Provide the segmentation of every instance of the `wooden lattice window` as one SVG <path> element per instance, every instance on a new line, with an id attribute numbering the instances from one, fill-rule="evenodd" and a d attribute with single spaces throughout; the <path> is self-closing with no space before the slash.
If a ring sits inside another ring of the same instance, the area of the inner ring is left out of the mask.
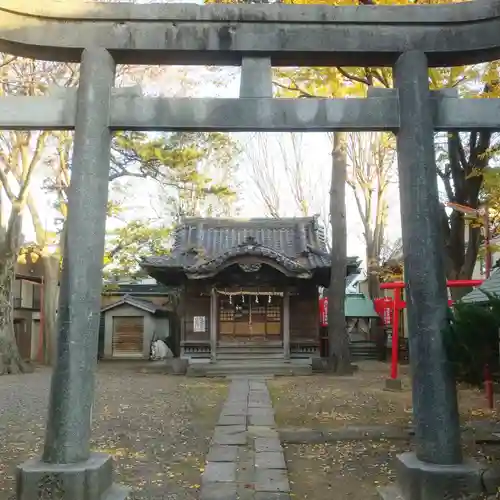
<path id="1" fill-rule="evenodd" d="M 281 307 L 278 305 L 269 305 L 267 308 L 267 320 L 270 321 L 280 321 L 281 319 Z"/>
<path id="2" fill-rule="evenodd" d="M 234 321 L 235 317 L 234 305 L 230 303 L 228 299 L 221 299 L 220 302 L 220 308 L 219 306 L 220 314 L 220 321 Z"/>

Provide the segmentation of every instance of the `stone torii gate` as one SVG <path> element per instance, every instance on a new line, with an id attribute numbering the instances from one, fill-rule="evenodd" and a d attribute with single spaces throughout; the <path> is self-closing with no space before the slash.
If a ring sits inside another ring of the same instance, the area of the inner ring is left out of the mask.
<path id="1" fill-rule="evenodd" d="M 67 243 L 65 249 L 59 309 L 58 361 L 53 374 L 44 451 L 42 458 L 19 466 L 17 496 L 18 500 L 38 499 L 41 486 L 52 490 L 54 497 L 75 500 L 124 499 L 128 490 L 112 483 L 111 457 L 90 452 L 91 409 L 93 404 L 111 136 L 114 130 L 292 131 L 387 130 L 397 134 L 397 141 L 409 320 L 416 452 L 399 455 L 399 483 L 406 500 L 432 500 L 484 489 L 484 475 L 478 465 L 462 456 L 455 384 L 447 365 L 440 332 L 446 321 L 447 298 L 442 245 L 438 223 L 438 198 L 433 134 L 435 130 L 500 130 L 500 99 L 467 100 L 447 91 L 429 92 L 428 67 L 471 64 L 500 58 L 500 1 L 488 0 L 441 6 L 371 6 L 349 7 L 276 5 L 102 4 L 80 1 L 27 2 L 19 0 L 0 0 L 0 50 L 17 55 L 55 61 L 82 62 L 79 89 L 60 89 L 46 97 L 4 97 L 0 99 L 0 129 L 75 129 L 69 205 Z M 191 99 L 149 98 L 113 88 L 116 63 L 149 64 L 242 65 L 241 98 L 237 99 Z M 395 89 L 374 89 L 366 99 L 272 99 L 271 66 L 393 66 Z"/>

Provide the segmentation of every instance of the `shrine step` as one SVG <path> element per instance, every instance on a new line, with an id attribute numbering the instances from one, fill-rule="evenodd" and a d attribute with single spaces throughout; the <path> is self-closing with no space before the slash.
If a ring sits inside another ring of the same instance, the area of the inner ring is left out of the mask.
<path id="1" fill-rule="evenodd" d="M 277 375 L 281 376 L 304 375 L 308 375 L 312 374 L 312 369 L 310 363 L 291 362 L 267 360 L 245 360 L 237 361 L 221 360 L 214 363 L 198 363 L 190 365 L 187 372 L 187 376 L 198 377 L 224 377 L 236 375 Z"/>
<path id="2" fill-rule="evenodd" d="M 275 359 L 284 359 L 284 351 L 281 345 L 272 346 L 254 345 L 228 345 L 230 346 L 219 345 L 217 348 L 217 359 L 220 360 L 253 360 L 264 359 L 268 360 Z"/>

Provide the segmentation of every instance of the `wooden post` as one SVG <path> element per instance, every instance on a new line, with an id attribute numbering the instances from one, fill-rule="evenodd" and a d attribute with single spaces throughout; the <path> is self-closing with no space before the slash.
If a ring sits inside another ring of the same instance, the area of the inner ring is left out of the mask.
<path id="1" fill-rule="evenodd" d="M 214 362 L 216 361 L 217 335 L 217 296 L 215 288 L 212 288 L 211 292 L 210 313 L 210 337 L 211 357 L 211 361 Z"/>
<path id="2" fill-rule="evenodd" d="M 401 306 L 401 289 L 394 289 L 393 315 L 391 355 L 391 379 L 396 380 L 398 377 L 399 349 L 399 325 Z"/>
<path id="3" fill-rule="evenodd" d="M 287 289 L 284 291 L 283 302 L 283 338 L 284 358 L 289 361 L 290 357 L 290 295 Z"/>

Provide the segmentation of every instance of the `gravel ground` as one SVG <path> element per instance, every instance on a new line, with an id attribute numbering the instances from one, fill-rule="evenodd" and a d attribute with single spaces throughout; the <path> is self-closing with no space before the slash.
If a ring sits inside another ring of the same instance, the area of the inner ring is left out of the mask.
<path id="1" fill-rule="evenodd" d="M 390 392 L 383 390 L 389 367 L 386 363 L 362 362 L 355 376 L 341 377 L 318 375 L 310 377 L 276 378 L 268 382 L 274 405 L 278 427 L 291 429 L 306 428 L 326 431 L 349 426 L 361 426 L 390 425 L 406 427 L 412 420 L 412 408 L 410 384 L 407 367 L 402 368 L 403 392 Z M 405 440 L 365 440 L 359 441 L 348 441 L 310 444 L 288 444 L 284 447 L 292 492 L 295 498 L 302 500 L 374 500 L 378 498 L 377 486 L 388 484 L 395 480 L 394 467 L 396 454 L 410 450 L 413 444 Z M 478 425 L 498 422 L 500 413 L 499 397 L 494 410 L 487 409 L 483 391 L 462 387 L 458 391 L 462 423 L 473 422 Z M 465 454 L 486 462 L 500 462 L 500 445 L 466 443 Z"/>
<path id="2" fill-rule="evenodd" d="M 385 424 L 406 426 L 412 421 L 412 404 L 408 366 L 403 366 L 401 370 L 401 378 L 404 390 L 397 392 L 384 391 L 385 381 L 389 374 L 389 364 L 366 361 L 357 363 L 360 369 L 353 376 L 339 377 L 327 375 L 317 375 L 310 377 L 281 377 L 268 382 L 276 414 L 278 427 L 296 427 L 326 429 L 337 428 L 350 425 L 368 425 Z M 500 421 L 500 397 L 497 396 L 495 408 L 491 410 L 487 409 L 485 393 L 481 390 L 460 387 L 458 393 L 462 423 L 481 420 Z"/>
<path id="3" fill-rule="evenodd" d="M 93 450 L 112 454 L 116 465 L 116 481 L 134 487 L 133 500 L 189 500 L 197 498 L 201 472 L 211 436 L 222 404 L 227 394 L 227 383 L 219 380 L 199 379 L 139 373 L 131 367 L 103 365 L 98 369 L 96 403 L 93 416 Z M 49 369 L 39 368 L 34 374 L 0 377 L 0 479 L 0 500 L 10 499 L 14 489 L 15 467 L 25 460 L 40 453 L 43 443 L 50 377 Z"/>
<path id="4" fill-rule="evenodd" d="M 395 470 L 396 454 L 410 450 L 414 447 L 411 442 L 382 440 L 371 441 L 370 440 L 331 443 L 290 445 L 284 447 L 293 498 L 305 500 L 379 500 L 378 487 L 393 483 L 396 479 Z M 484 444 L 480 445 L 469 444 L 465 449 L 465 455 L 475 457 L 479 462 L 498 464 L 500 457 L 500 446 Z M 485 495 L 468 496 L 468 500 L 485 500 Z M 489 500 L 500 499 L 500 493 L 496 496 L 489 496 Z"/>

